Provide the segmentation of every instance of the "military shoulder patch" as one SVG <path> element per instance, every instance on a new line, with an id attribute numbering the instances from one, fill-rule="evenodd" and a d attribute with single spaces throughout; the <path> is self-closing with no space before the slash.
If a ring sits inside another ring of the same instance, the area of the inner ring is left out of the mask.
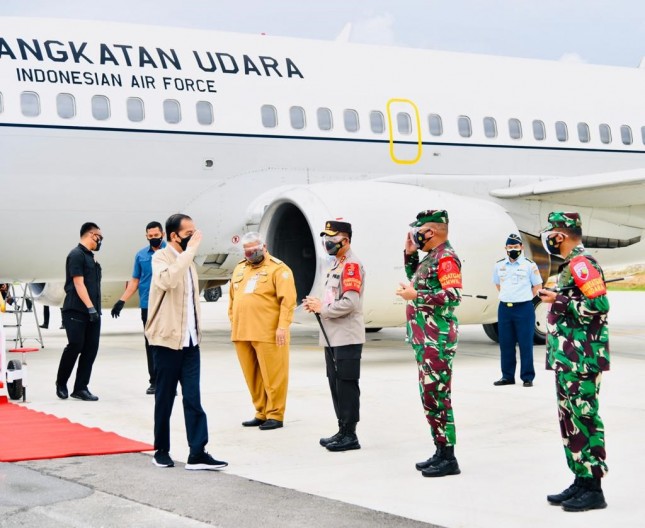
<path id="1" fill-rule="evenodd" d="M 344 267 L 342 274 L 342 287 L 343 291 L 355 291 L 360 293 L 362 282 L 361 270 L 359 264 L 352 262 L 348 262 Z"/>
<path id="2" fill-rule="evenodd" d="M 587 257 L 583 255 L 579 255 L 571 260 L 569 264 L 570 271 L 576 285 L 586 297 L 592 299 L 607 293 L 605 282 L 600 274 Z"/>
<path id="3" fill-rule="evenodd" d="M 462 288 L 462 280 L 460 267 L 454 258 L 450 256 L 440 258 L 438 265 L 438 278 L 441 284 L 443 290 L 451 288 Z"/>

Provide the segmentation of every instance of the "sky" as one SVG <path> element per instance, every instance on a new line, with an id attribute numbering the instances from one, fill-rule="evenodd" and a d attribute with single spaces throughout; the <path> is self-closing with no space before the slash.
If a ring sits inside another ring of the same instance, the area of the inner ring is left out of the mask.
<path id="1" fill-rule="evenodd" d="M 0 0 L 0 16 L 30 16 L 118 21 L 238 32 L 334 40 L 348 22 L 352 24 L 351 41 L 364 43 L 477 53 L 637 67 L 645 53 L 645 3 L 641 0 L 325 0 L 318 2 L 311 0 Z"/>

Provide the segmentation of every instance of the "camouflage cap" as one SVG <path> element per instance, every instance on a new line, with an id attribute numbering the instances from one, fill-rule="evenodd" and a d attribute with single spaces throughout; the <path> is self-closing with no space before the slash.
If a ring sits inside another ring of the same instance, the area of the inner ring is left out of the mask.
<path id="1" fill-rule="evenodd" d="M 548 217 L 548 224 L 544 231 L 548 231 L 557 228 L 581 228 L 582 226 L 579 213 L 573 212 L 551 212 Z"/>
<path id="2" fill-rule="evenodd" d="M 426 210 L 419 213 L 418 214 L 415 221 L 410 224 L 411 227 L 419 227 L 425 224 L 430 222 L 435 223 L 442 223 L 449 224 L 448 215 L 447 210 Z"/>

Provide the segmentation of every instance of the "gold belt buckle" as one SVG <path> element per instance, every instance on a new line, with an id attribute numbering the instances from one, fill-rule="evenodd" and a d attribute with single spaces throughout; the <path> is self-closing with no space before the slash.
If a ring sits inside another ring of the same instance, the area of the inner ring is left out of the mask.
<path id="1" fill-rule="evenodd" d="M 512 302 L 508 302 L 506 303 L 507 307 L 513 307 L 513 303 Z"/>

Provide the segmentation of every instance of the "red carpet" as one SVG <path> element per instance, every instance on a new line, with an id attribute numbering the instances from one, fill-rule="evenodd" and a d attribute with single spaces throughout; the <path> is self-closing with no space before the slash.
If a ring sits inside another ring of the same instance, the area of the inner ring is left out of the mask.
<path id="1" fill-rule="evenodd" d="M 151 445 L 122 437 L 114 433 L 104 431 L 98 428 L 89 428 L 62 418 L 36 411 L 14 404 L 0 402 L 0 462 L 11 462 L 27 460 L 48 459 L 75 456 L 112 454 L 131 452 L 148 451 L 154 449 Z"/>

